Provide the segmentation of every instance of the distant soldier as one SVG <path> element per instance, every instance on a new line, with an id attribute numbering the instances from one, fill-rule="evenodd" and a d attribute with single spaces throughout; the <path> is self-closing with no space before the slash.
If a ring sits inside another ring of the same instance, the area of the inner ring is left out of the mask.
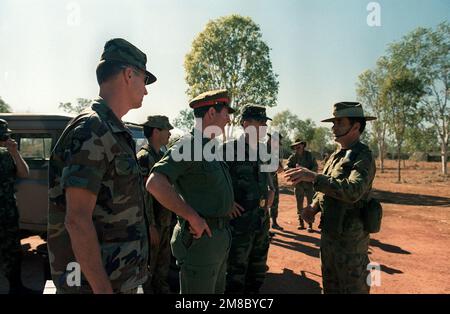
<path id="1" fill-rule="evenodd" d="M 9 294 L 22 294 L 36 292 L 23 286 L 21 277 L 22 250 L 20 241 L 19 216 L 15 195 L 15 186 L 16 178 L 26 178 L 29 174 L 29 170 L 28 166 L 18 151 L 18 144 L 11 137 L 11 132 L 6 121 L 0 118 L 0 222 L 0 277 L 4 277 L 9 283 Z"/>
<path id="2" fill-rule="evenodd" d="M 307 144 L 306 142 L 298 139 L 290 146 L 296 151 L 288 158 L 287 165 L 288 168 L 293 168 L 301 166 L 315 172 L 318 170 L 318 165 L 314 157 L 311 153 L 305 149 Z M 313 187 L 312 183 L 308 182 L 300 182 L 295 185 L 295 193 L 297 205 L 297 212 L 299 223 L 298 229 L 301 230 L 305 229 L 304 222 L 302 218 L 301 213 L 303 209 L 303 204 L 305 196 L 309 205 L 312 200 L 314 193 Z M 309 224 L 308 232 L 313 232 L 312 225 L 313 224 Z"/>
<path id="3" fill-rule="evenodd" d="M 172 212 L 163 207 L 159 202 L 151 197 L 150 193 L 146 193 L 147 215 L 150 226 L 150 241 L 151 245 L 150 256 L 150 274 L 149 278 L 143 287 L 144 293 L 166 294 L 170 293 L 170 288 L 168 284 L 168 275 L 171 257 L 170 244 L 170 232 Z M 141 148 L 137 155 L 138 161 L 144 176 L 144 182 L 146 182 L 150 174 L 150 170 L 163 156 L 160 148 L 168 144 L 170 136 L 170 132 L 173 128 L 169 121 L 168 117 L 158 115 L 154 116 L 149 116 L 143 126 L 144 130 L 144 134 L 149 142 Z"/>
<path id="4" fill-rule="evenodd" d="M 362 213 L 367 207 L 376 170 L 374 158 L 368 147 L 360 142 L 360 137 L 366 126 L 366 122 L 377 118 L 364 115 L 362 105 L 355 102 L 342 102 L 334 104 L 333 117 L 321 122 L 333 122 L 332 130 L 335 140 L 340 146 L 329 158 L 324 167 L 323 174 L 319 174 L 301 166 L 286 172 L 286 177 L 294 184 L 301 182 L 312 182 L 317 192 L 311 205 L 306 207 L 303 211 L 303 217 L 307 222 L 312 223 L 317 212 L 322 211 L 321 257 L 322 267 L 323 289 L 324 293 L 369 293 L 370 289 L 366 281 L 369 274 L 367 267 L 369 260 L 368 255 L 369 233 L 365 230 Z"/>
<path id="5" fill-rule="evenodd" d="M 279 192 L 278 173 L 283 171 L 282 159 L 281 148 L 281 139 L 283 138 L 280 133 L 276 132 L 268 133 L 268 141 L 267 143 L 268 153 L 270 153 L 274 150 L 278 151 L 279 165 L 278 170 L 271 173 L 272 181 L 275 190 L 274 191 L 275 193 L 273 203 L 270 209 L 270 216 L 272 220 L 272 229 L 283 230 L 283 228 L 277 224 L 277 220 L 278 216 L 279 196 Z"/>
<path id="6" fill-rule="evenodd" d="M 120 119 L 130 110 L 141 107 L 143 98 L 147 94 L 146 85 L 156 82 L 156 77 L 146 70 L 147 55 L 124 39 L 116 38 L 106 42 L 96 73 L 100 89 L 100 98 L 93 103 L 91 107 L 72 120 L 66 128 L 57 143 L 51 155 L 49 169 L 49 201 L 48 246 L 52 277 L 58 293 L 136 293 L 138 286 L 147 281 L 148 269 L 148 230 L 145 214 L 144 197 L 146 193 L 136 156 L 135 143 L 131 132 Z M 81 267 L 81 282 L 76 282 L 77 272 Z"/>
<path id="7" fill-rule="evenodd" d="M 226 90 L 216 90 L 202 93 L 190 101 L 190 107 L 194 109 L 196 124 L 189 136 L 181 138 L 169 149 L 161 160 L 156 163 L 147 182 L 147 190 L 165 207 L 177 214 L 178 222 L 174 229 L 171 240 L 171 246 L 172 252 L 180 268 L 180 294 L 204 294 L 223 293 L 225 289 L 225 283 L 226 263 L 230 246 L 231 238 L 229 223 L 229 214 L 232 210 L 234 197 L 229 172 L 226 164 L 218 158 L 205 159 L 204 151 L 212 152 L 218 143 L 216 137 L 223 134 L 225 125 L 230 122 L 229 114 L 235 112 L 230 106 L 230 99 Z M 185 159 L 181 157 L 186 153 Z"/>
<path id="8" fill-rule="evenodd" d="M 266 275 L 269 244 L 269 230 L 270 222 L 268 210 L 273 202 L 274 193 L 271 181 L 271 172 L 261 172 L 262 161 L 260 157 L 261 153 L 259 147 L 259 140 L 265 136 L 266 121 L 271 119 L 266 116 L 266 107 L 254 105 L 247 105 L 242 110 L 241 124 L 245 133 L 238 139 L 227 142 L 224 146 L 225 156 L 229 150 L 233 149 L 234 157 L 231 161 L 227 160 L 233 184 L 235 199 L 235 208 L 232 213 L 232 242 L 228 261 L 226 293 L 258 294 Z M 245 145 L 245 156 L 239 156 L 239 145 Z M 252 127 L 256 132 L 251 135 Z M 242 162 L 240 157 L 245 157 Z M 255 157 L 253 161 L 251 155 Z"/>

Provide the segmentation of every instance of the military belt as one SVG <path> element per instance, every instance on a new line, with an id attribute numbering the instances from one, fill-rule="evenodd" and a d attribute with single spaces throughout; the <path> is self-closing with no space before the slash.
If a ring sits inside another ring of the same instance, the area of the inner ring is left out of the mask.
<path id="1" fill-rule="evenodd" d="M 262 208 L 267 206 L 267 199 L 263 198 L 261 198 L 259 199 L 251 200 L 247 200 L 237 201 L 238 204 L 242 206 L 245 210 L 252 210 L 258 208 Z"/>

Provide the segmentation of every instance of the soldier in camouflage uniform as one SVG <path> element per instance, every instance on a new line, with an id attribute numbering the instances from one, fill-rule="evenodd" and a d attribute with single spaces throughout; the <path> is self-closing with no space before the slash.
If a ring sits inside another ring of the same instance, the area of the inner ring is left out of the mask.
<path id="1" fill-rule="evenodd" d="M 1 180 L 0 185 L 0 277 L 4 278 L 3 282 L 8 281 L 9 289 L 9 293 L 13 294 L 18 293 L 32 293 L 33 291 L 23 286 L 21 278 L 21 272 L 22 250 L 20 242 L 19 215 L 16 203 L 15 192 L 15 184 L 16 178 L 26 178 L 29 173 L 29 168 L 17 149 L 17 144 L 11 137 L 11 132 L 5 120 L 0 119 L 0 176 Z M 5 286 L 2 290 L 8 291 Z"/>
<path id="2" fill-rule="evenodd" d="M 307 143 L 298 139 L 290 146 L 296 151 L 288 158 L 287 165 L 288 168 L 294 168 L 299 166 L 304 167 L 312 171 L 316 172 L 318 169 L 318 165 L 316 161 L 311 152 L 305 150 Z M 303 207 L 304 197 L 306 196 L 307 201 L 309 206 L 311 202 L 314 194 L 313 185 L 309 182 L 300 182 L 295 185 L 295 192 L 297 207 L 297 212 L 299 223 L 298 229 L 301 230 L 305 229 L 304 222 L 301 216 L 301 214 Z M 312 225 L 313 224 L 309 224 L 308 232 L 313 232 Z"/>
<path id="3" fill-rule="evenodd" d="M 166 294 L 170 293 L 170 288 L 168 284 L 168 275 L 171 255 L 170 248 L 170 233 L 172 216 L 172 212 L 162 206 L 157 200 L 153 199 L 150 193 L 146 193 L 147 215 L 150 227 L 150 242 L 151 246 L 150 255 L 150 275 L 147 281 L 143 286 L 144 293 L 149 294 Z M 144 145 L 137 154 L 137 158 L 143 174 L 145 183 L 150 175 L 151 168 L 162 158 L 163 154 L 159 148 L 168 144 L 170 136 L 170 130 L 174 128 L 169 122 L 168 116 L 157 116 L 149 116 L 143 126 L 144 130 L 144 134 L 148 141 L 148 144 Z"/>
<path id="4" fill-rule="evenodd" d="M 321 122 L 333 122 L 332 131 L 336 141 L 341 146 L 328 158 L 321 175 L 302 167 L 286 172 L 287 178 L 294 183 L 301 182 L 313 182 L 316 192 L 312 204 L 304 209 L 303 218 L 308 222 L 313 222 L 315 214 L 320 211 L 322 212 L 321 257 L 322 267 L 323 289 L 324 293 L 369 293 L 370 289 L 366 281 L 369 274 L 367 267 L 369 260 L 368 255 L 369 233 L 365 230 L 361 213 L 366 209 L 376 170 L 374 158 L 368 147 L 360 142 L 360 136 L 366 125 L 366 121 L 374 120 L 374 117 L 365 116 L 361 104 L 353 102 L 342 102 L 334 105 L 333 117 Z"/>
<path id="5" fill-rule="evenodd" d="M 235 209 L 232 213 L 232 244 L 228 260 L 226 293 L 232 293 L 257 294 L 263 284 L 267 269 L 267 258 L 269 246 L 269 227 L 270 223 L 268 209 L 272 205 L 274 194 L 270 172 L 261 172 L 262 162 L 260 156 L 261 143 L 259 141 L 265 134 L 266 121 L 271 119 L 267 117 L 265 106 L 248 105 L 243 108 L 241 122 L 245 133 L 238 139 L 227 142 L 224 146 L 224 152 L 232 179 L 235 198 Z M 241 161 L 238 157 L 239 146 L 245 146 L 245 160 Z M 230 160 L 227 156 L 228 151 L 233 151 L 235 157 Z M 257 133 L 252 132 L 252 127 Z"/>
<path id="6" fill-rule="evenodd" d="M 230 99 L 226 90 L 218 90 L 202 93 L 190 101 L 190 107 L 194 109 L 196 123 L 191 133 L 177 141 L 154 167 L 147 183 L 147 188 L 154 197 L 165 207 L 177 214 L 178 222 L 174 229 L 171 240 L 171 246 L 172 252 L 180 268 L 180 294 L 204 294 L 223 293 L 225 289 L 225 281 L 226 263 L 231 242 L 231 236 L 229 224 L 229 215 L 233 206 L 233 190 L 227 165 L 216 156 L 219 142 L 215 138 L 223 133 L 224 127 L 230 121 L 229 114 L 235 112 L 229 105 Z M 208 150 L 212 159 L 207 159 L 205 154 Z"/>
<path id="7" fill-rule="evenodd" d="M 279 159 L 279 166 L 277 170 L 271 173 L 272 181 L 275 191 L 273 203 L 270 209 L 270 216 L 272 220 L 272 229 L 283 230 L 283 229 L 277 222 L 278 215 L 279 197 L 279 193 L 278 172 L 283 172 L 283 168 L 281 160 L 282 159 L 281 154 L 281 149 L 280 145 L 282 137 L 278 132 L 274 132 L 274 134 L 268 134 L 268 143 L 267 141 L 268 153 L 270 154 L 272 149 L 278 149 Z"/>
<path id="8" fill-rule="evenodd" d="M 155 82 L 156 78 L 146 70 L 146 55 L 124 39 L 117 38 L 107 41 L 96 72 L 100 90 L 100 98 L 93 103 L 91 107 L 72 120 L 66 128 L 52 151 L 49 167 L 49 196 L 48 249 L 52 277 L 58 293 L 135 293 L 138 286 L 146 281 L 148 270 L 148 229 L 146 223 L 144 199 L 145 192 L 144 185 L 136 157 L 135 144 L 131 132 L 120 119 L 131 109 L 141 107 L 143 97 L 147 94 L 146 85 Z M 79 284 L 75 279 L 77 275 L 76 265 L 71 262 L 77 262 L 82 272 Z"/>

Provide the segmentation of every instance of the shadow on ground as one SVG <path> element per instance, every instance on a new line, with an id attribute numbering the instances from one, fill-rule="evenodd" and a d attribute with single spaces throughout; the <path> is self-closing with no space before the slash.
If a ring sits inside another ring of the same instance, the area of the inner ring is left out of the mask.
<path id="1" fill-rule="evenodd" d="M 261 289 L 261 293 L 265 293 L 294 294 L 321 294 L 320 280 L 321 282 L 321 276 L 317 274 L 309 273 L 311 272 L 300 271 L 300 274 L 295 274 L 293 270 L 284 268 L 282 274 L 270 273 L 270 272 L 266 274 L 266 278 L 263 286 Z"/>
<path id="2" fill-rule="evenodd" d="M 381 242 L 379 240 L 375 239 L 370 239 L 370 241 L 369 245 L 375 247 L 377 247 L 383 250 L 384 251 L 391 253 L 400 254 L 404 254 L 409 255 L 412 253 L 410 252 L 405 250 L 398 246 L 393 245 Z"/>
<path id="3" fill-rule="evenodd" d="M 379 190 L 373 190 L 373 196 L 379 200 L 383 203 L 404 205 L 425 206 L 450 207 L 450 198 L 436 196 L 415 194 L 395 192 Z"/>

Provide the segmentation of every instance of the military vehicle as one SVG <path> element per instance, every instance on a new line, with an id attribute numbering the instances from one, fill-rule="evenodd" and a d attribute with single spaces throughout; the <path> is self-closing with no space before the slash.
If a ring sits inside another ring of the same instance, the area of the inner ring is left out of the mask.
<path id="1" fill-rule="evenodd" d="M 48 165 L 51 152 L 59 137 L 66 126 L 73 117 L 64 115 L 36 114 L 34 113 L 24 114 L 0 113 L 0 119 L 4 119 L 8 122 L 8 126 L 12 131 L 12 137 L 18 144 L 19 151 L 29 166 L 30 170 L 30 174 L 28 178 L 24 179 L 18 179 L 16 185 L 17 191 L 16 193 L 17 203 L 20 215 L 20 227 L 24 237 L 37 234 L 45 238 L 47 227 L 48 201 Z M 137 150 L 146 143 L 142 128 L 141 126 L 131 123 L 125 123 L 132 132 L 136 142 Z"/>

